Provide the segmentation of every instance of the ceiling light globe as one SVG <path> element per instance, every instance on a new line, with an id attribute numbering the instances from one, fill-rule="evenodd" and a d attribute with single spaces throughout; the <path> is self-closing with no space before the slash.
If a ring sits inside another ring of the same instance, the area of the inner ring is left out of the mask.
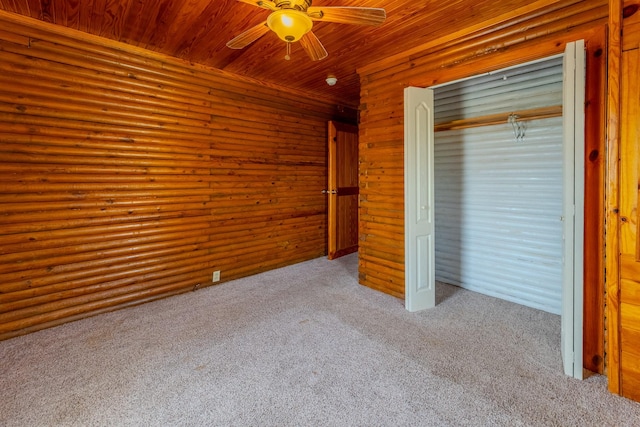
<path id="1" fill-rule="evenodd" d="M 277 34 L 279 38 L 288 43 L 296 42 L 308 32 L 311 30 L 313 23 L 311 19 L 304 13 L 299 11 L 287 9 L 282 9 L 272 12 L 267 19 L 267 24 L 269 28 Z"/>

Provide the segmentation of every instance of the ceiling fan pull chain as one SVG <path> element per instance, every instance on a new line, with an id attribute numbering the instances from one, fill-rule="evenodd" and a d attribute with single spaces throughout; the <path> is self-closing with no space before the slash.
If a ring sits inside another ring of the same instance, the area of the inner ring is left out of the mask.
<path id="1" fill-rule="evenodd" d="M 286 54 L 284 58 L 286 60 L 290 60 L 291 47 L 291 43 L 289 42 L 287 42 L 286 45 Z"/>

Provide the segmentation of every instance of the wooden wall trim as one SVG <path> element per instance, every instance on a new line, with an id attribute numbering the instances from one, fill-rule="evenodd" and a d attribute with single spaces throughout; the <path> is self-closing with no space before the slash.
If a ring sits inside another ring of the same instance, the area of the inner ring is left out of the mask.
<path id="1" fill-rule="evenodd" d="M 619 278 L 620 271 L 619 246 L 620 239 L 619 218 L 619 167 L 620 145 L 620 102 L 621 62 L 622 0 L 609 0 L 609 23 L 608 27 L 607 110 L 606 186 L 605 201 L 606 205 L 605 222 L 605 239 L 606 243 L 605 264 L 606 309 L 607 319 L 606 327 L 607 353 L 606 361 L 609 391 L 620 394 L 620 340 L 619 333 L 620 329 L 619 308 L 620 289 Z"/>
<path id="2" fill-rule="evenodd" d="M 604 373 L 605 359 L 605 297 L 604 264 L 605 246 L 604 217 L 606 148 L 606 106 L 607 28 L 603 26 L 587 40 L 586 65 L 586 73 L 587 79 L 585 93 L 585 187 L 584 202 L 585 206 L 584 229 L 584 251 L 583 364 L 584 368 L 600 374 Z"/>

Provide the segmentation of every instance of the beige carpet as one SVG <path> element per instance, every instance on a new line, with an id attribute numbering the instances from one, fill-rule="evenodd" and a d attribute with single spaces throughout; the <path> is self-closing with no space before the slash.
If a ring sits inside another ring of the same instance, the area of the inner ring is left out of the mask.
<path id="1" fill-rule="evenodd" d="M 559 317 L 446 285 L 438 286 L 438 307 L 415 314 L 406 312 L 400 300 L 357 285 L 357 255 L 353 255 L 334 261 L 320 259 L 144 305 L 90 318 L 0 343 L 0 425 L 5 426 L 171 426 L 611 426 L 640 426 L 640 404 L 607 393 L 605 377 L 597 376 L 580 381 L 563 376 L 559 351 Z"/>

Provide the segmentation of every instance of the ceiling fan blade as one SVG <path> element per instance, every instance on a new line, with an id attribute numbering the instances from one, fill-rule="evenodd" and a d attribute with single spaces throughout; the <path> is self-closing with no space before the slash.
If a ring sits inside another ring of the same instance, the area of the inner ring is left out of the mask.
<path id="1" fill-rule="evenodd" d="M 248 4 L 263 8 L 269 10 L 273 11 L 277 10 L 277 7 L 275 3 L 271 1 L 267 0 L 237 0 L 239 1 Z"/>
<path id="2" fill-rule="evenodd" d="M 349 24 L 376 25 L 382 24 L 386 18 L 386 13 L 385 9 L 381 8 L 353 7 L 308 7 L 307 13 L 311 19 L 319 21 L 339 23 Z"/>
<path id="3" fill-rule="evenodd" d="M 269 28 L 266 21 L 249 29 L 245 31 L 228 42 L 226 43 L 227 47 L 234 49 L 241 49 L 249 45 L 268 32 Z"/>
<path id="4" fill-rule="evenodd" d="M 301 45 L 311 59 L 311 60 L 315 61 L 320 60 L 325 58 L 329 55 L 326 50 L 320 41 L 312 31 L 308 31 L 299 41 Z"/>

